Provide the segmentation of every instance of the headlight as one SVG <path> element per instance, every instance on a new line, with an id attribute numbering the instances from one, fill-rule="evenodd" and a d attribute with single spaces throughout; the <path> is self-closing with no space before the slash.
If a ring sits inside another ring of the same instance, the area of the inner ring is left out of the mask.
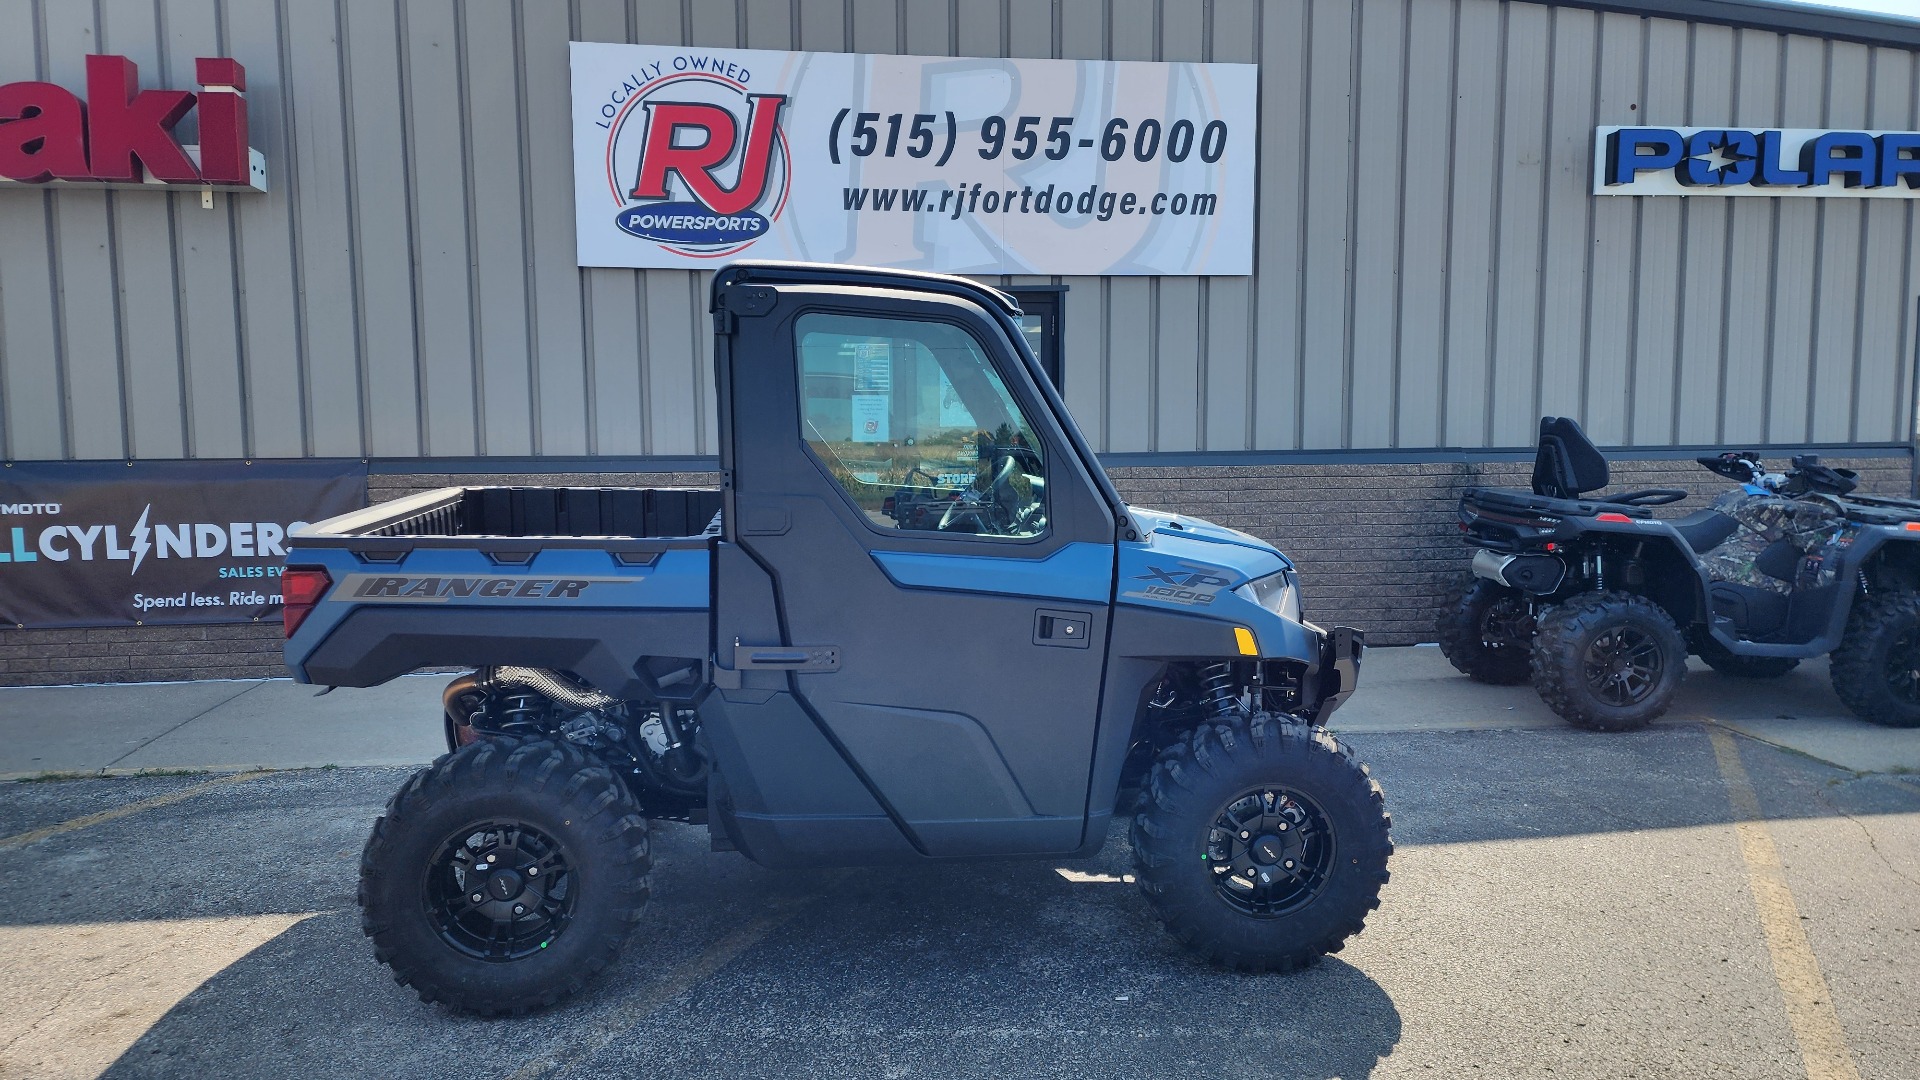
<path id="1" fill-rule="evenodd" d="M 1300 621 L 1301 611 L 1298 592 L 1289 574 L 1282 571 L 1249 582 L 1235 589 L 1235 593 L 1267 610 L 1290 620 Z"/>

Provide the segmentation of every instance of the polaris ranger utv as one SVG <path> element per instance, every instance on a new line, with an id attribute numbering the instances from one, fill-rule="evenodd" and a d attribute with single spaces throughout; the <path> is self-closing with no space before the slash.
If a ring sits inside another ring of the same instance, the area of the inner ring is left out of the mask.
<path id="1" fill-rule="evenodd" d="M 425 999 L 488 1015 L 544 1007 L 573 992 L 616 957 L 649 897 L 649 817 L 706 826 L 713 846 L 776 867 L 908 864 L 985 857 L 1077 858 L 1100 851 L 1123 793 L 1139 792 L 1130 832 L 1140 887 L 1173 936 L 1212 962 L 1247 970 L 1288 970 L 1342 947 L 1377 903 L 1392 846 L 1380 788 L 1321 725 L 1355 688 L 1363 636 L 1304 622 L 1292 564 L 1269 544 L 1235 530 L 1123 504 L 1024 342 L 1011 297 L 959 277 L 801 264 L 735 263 L 712 282 L 722 481 L 719 491 L 449 487 L 312 525 L 292 540 L 285 587 L 286 661 L 301 682 L 367 687 L 423 666 L 474 667 L 444 693 L 448 753 L 393 796 L 363 852 L 359 901 L 376 956 Z"/>
<path id="2" fill-rule="evenodd" d="M 1480 682 L 1533 684 L 1545 702 L 1568 723 L 1597 730 L 1642 728 L 1667 710 L 1682 680 L 1689 651 L 1723 674 L 1752 678 L 1778 677 L 1806 658 L 1832 653 L 1832 683 L 1840 700 L 1864 719 L 1891 726 L 1920 727 L 1920 501 L 1853 494 L 1854 475 L 1800 455 L 1786 474 L 1770 474 L 1752 451 L 1697 458 L 1701 465 L 1742 485 L 1703 510 L 1683 517 L 1658 518 L 1648 509 L 1687 498 L 1681 489 L 1652 489 L 1609 496 L 1590 496 L 1610 483 L 1606 460 L 1571 418 L 1542 419 L 1531 491 L 1469 489 L 1459 502 L 1461 528 L 1475 551 L 1470 575 L 1443 609 L 1437 638 L 1454 667 Z"/>

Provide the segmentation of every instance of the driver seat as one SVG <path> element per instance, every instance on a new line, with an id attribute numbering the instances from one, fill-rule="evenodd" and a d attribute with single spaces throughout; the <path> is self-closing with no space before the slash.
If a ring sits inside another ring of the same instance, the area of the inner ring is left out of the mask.
<path id="1" fill-rule="evenodd" d="M 1667 522 L 1695 554 L 1704 554 L 1729 538 L 1738 528 L 1738 521 L 1731 516 L 1709 508 Z"/>

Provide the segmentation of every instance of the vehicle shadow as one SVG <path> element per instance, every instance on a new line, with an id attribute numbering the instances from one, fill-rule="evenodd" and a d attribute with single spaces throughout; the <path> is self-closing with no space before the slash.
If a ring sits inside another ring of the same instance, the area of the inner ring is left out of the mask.
<path id="1" fill-rule="evenodd" d="M 1130 855 L 1117 838 L 1097 858 L 1068 865 L 985 863 L 911 870 L 765 871 L 733 856 L 709 854 L 694 829 L 656 829 L 656 901 L 626 957 L 578 999 L 531 1018 L 483 1021 L 420 1003 L 373 962 L 351 911 L 309 917 L 220 972 L 163 1015 L 104 1075 L 117 1077 L 328 1072 L 329 1076 L 556 1075 L 1001 1077 L 1035 1075 L 1366 1077 L 1401 1039 L 1401 1017 L 1388 995 L 1366 972 L 1334 957 L 1292 976 L 1230 974 L 1199 963 L 1163 934 L 1125 874 Z"/>

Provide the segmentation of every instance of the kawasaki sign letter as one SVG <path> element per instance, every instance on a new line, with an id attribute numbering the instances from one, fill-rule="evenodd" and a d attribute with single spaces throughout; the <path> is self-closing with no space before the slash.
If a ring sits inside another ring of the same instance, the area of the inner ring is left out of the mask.
<path id="1" fill-rule="evenodd" d="M 731 256 L 849 263 L 977 274 L 1242 275 L 1251 273 L 1258 67 L 1250 65 L 855 55 L 577 43 L 571 45 L 578 264 L 583 266 L 709 268 Z"/>

